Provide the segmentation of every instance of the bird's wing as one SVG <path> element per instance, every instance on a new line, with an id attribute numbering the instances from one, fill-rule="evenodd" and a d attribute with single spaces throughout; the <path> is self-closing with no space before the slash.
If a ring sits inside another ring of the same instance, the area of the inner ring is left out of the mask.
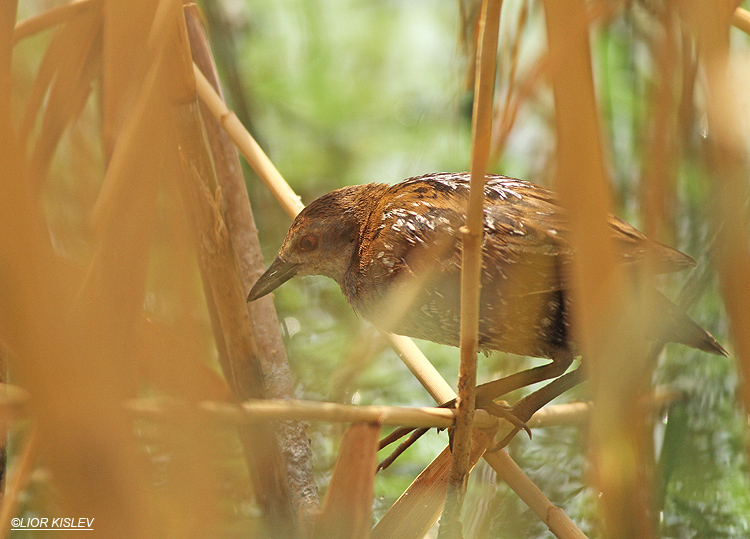
<path id="1" fill-rule="evenodd" d="M 486 212 L 489 216 L 490 223 L 496 226 L 505 225 L 510 233 L 505 236 L 511 249 L 530 250 L 534 252 L 545 252 L 550 248 L 567 259 L 571 256 L 569 224 L 564 210 L 558 205 L 553 193 L 546 189 L 527 182 L 498 177 L 487 182 L 486 197 Z M 633 265 L 641 263 L 650 255 L 653 263 L 652 270 L 657 273 L 665 273 L 677 271 L 695 266 L 695 262 L 692 258 L 673 248 L 649 239 L 628 223 L 610 214 L 608 222 L 611 238 L 624 264 Z"/>
<path id="2" fill-rule="evenodd" d="M 362 243 L 372 252 L 360 253 L 360 263 L 371 264 L 367 271 L 377 282 L 388 283 L 392 277 L 404 271 L 414 275 L 429 271 L 440 276 L 435 282 L 446 283 L 456 279 L 461 267 L 461 236 L 459 230 L 464 224 L 469 188 L 467 174 L 434 174 L 408 180 L 391 187 L 367 228 L 372 236 Z M 558 205 L 552 191 L 528 182 L 499 176 L 490 176 L 485 188 L 484 235 L 483 241 L 485 278 L 492 280 L 523 281 L 527 286 L 510 287 L 506 293 L 522 295 L 545 293 L 565 288 L 563 275 L 572 255 L 569 224 L 564 210 Z M 692 266 L 693 260 L 679 251 L 650 240 L 627 223 L 615 217 L 610 217 L 609 228 L 623 263 L 630 265 L 643 260 L 650 249 L 654 256 L 656 272 L 674 271 Z"/>

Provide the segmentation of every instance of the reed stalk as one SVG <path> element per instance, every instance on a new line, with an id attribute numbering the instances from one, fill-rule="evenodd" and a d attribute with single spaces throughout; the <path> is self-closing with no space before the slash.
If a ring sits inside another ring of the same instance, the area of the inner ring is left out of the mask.
<path id="1" fill-rule="evenodd" d="M 475 407 L 481 273 L 482 269 L 482 243 L 484 223 L 483 211 L 485 175 L 491 148 L 492 122 L 498 37 L 502 2 L 498 0 L 484 0 L 480 18 L 479 45 L 477 49 L 474 103 L 472 118 L 472 143 L 470 189 L 465 226 L 461 228 L 462 240 L 460 354 L 456 425 L 453 437 L 451 472 L 445 507 L 438 535 L 439 539 L 462 536 L 460 517 L 470 465 L 469 458 L 473 416 Z"/>

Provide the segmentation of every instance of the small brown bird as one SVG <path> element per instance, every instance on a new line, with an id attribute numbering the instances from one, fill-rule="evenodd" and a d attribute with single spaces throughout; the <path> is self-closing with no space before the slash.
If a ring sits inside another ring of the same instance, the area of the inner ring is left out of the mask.
<path id="1" fill-rule="evenodd" d="M 454 346 L 459 346 L 461 239 L 459 229 L 464 223 L 469 190 L 468 173 L 438 173 L 411 178 L 392 186 L 378 183 L 340 188 L 315 200 L 296 217 L 288 232 L 277 258 L 252 288 L 247 301 L 259 299 L 295 275 L 325 275 L 335 280 L 356 312 L 383 330 Z M 570 302 L 567 274 L 572 252 L 565 212 L 556 202 L 553 192 L 528 182 L 496 175 L 488 175 L 485 190 L 483 257 L 480 310 L 479 348 L 552 359 L 552 363 L 508 377 L 501 394 L 563 373 L 578 353 L 569 326 Z M 674 249 L 650 240 L 627 223 L 611 215 L 608 226 L 624 265 L 636 266 L 649 252 L 656 272 L 672 272 L 696 265 L 692 258 Z M 648 337 L 665 342 L 677 342 L 715 354 L 727 354 L 717 341 L 664 296 L 654 291 L 654 300 L 664 324 Z"/>

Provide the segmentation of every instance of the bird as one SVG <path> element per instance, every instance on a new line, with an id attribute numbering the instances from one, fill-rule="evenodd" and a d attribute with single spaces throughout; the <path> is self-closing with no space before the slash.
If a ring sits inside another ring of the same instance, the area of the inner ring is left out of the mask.
<path id="1" fill-rule="evenodd" d="M 432 173 L 410 178 L 396 184 L 374 183 L 343 187 L 317 198 L 299 213 L 289 228 L 277 257 L 249 291 L 248 302 L 266 295 L 294 276 L 322 275 L 335 279 L 353 310 L 381 330 L 453 346 L 460 344 L 460 279 L 462 242 L 460 230 L 465 223 L 469 189 L 469 173 Z M 551 360 L 548 364 L 531 368 L 488 384 L 496 398 L 511 391 L 563 374 L 580 353 L 571 326 L 571 287 L 568 275 L 573 253 L 567 216 L 551 190 L 526 181 L 488 173 L 485 178 L 478 349 L 485 352 L 499 351 Z M 648 238 L 628 223 L 610 214 L 607 226 L 621 264 L 634 275 L 647 258 L 654 273 L 666 273 L 694 267 L 696 261 L 678 250 Z M 725 349 L 679 307 L 654 289 L 651 298 L 662 324 L 655 324 L 648 338 L 662 342 L 676 342 L 714 354 L 728 355 Z"/>

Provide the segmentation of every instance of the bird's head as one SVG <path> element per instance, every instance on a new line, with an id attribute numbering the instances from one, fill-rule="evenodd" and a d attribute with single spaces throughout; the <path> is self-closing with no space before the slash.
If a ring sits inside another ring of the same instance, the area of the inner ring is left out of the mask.
<path id="1" fill-rule="evenodd" d="M 369 184 L 342 188 L 320 197 L 304 208 L 294 220 L 287 234 L 276 259 L 254 285 L 248 296 L 248 301 L 253 301 L 269 293 L 294 276 L 315 275 L 323 275 L 331 278 L 341 284 L 355 252 L 358 246 L 360 230 L 363 219 L 369 214 L 363 194 L 375 184 Z"/>

